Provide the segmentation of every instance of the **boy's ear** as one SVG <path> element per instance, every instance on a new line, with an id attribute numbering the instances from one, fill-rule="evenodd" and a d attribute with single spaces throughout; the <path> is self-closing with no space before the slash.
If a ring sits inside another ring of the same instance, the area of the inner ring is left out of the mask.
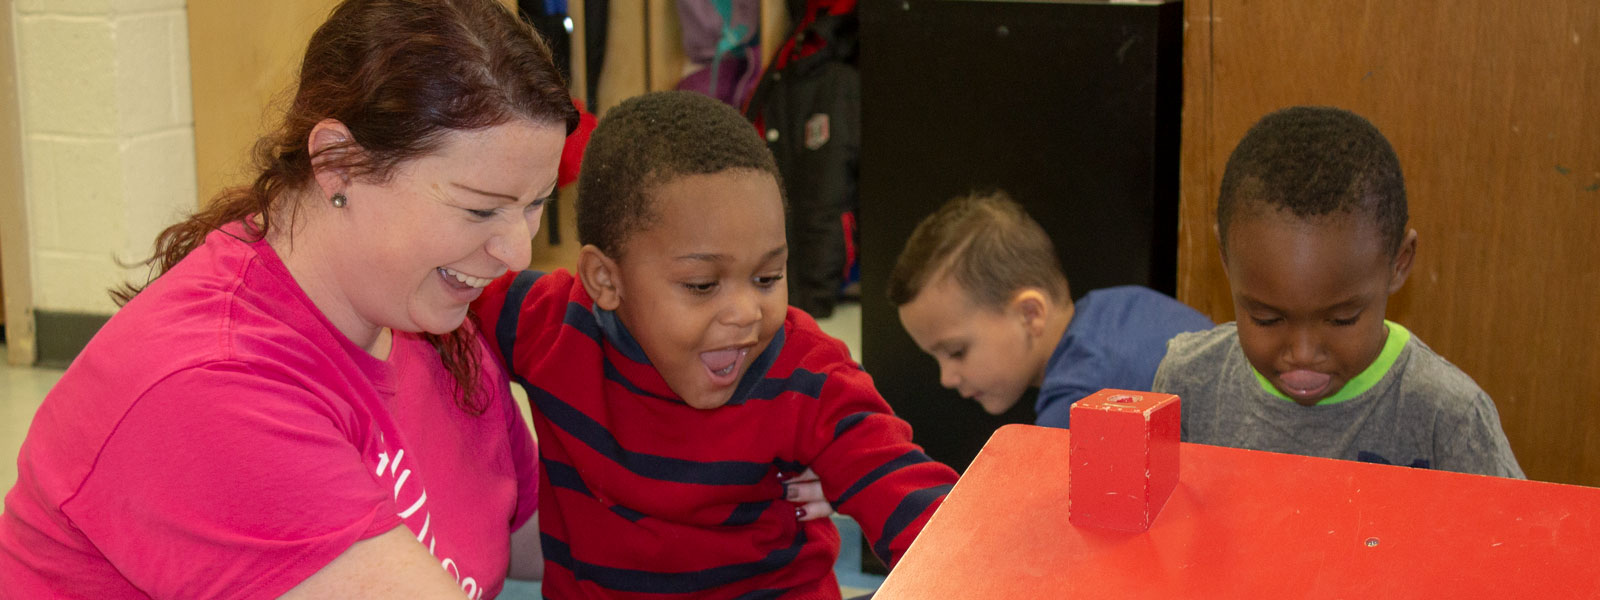
<path id="1" fill-rule="evenodd" d="M 312 157 L 312 166 L 315 179 L 322 192 L 322 197 L 327 198 L 349 186 L 350 179 L 347 168 L 336 166 L 351 153 L 360 151 L 347 127 L 339 120 L 328 118 L 317 123 L 308 135 L 307 149 Z"/>
<path id="2" fill-rule="evenodd" d="M 616 262 L 593 244 L 586 244 L 580 250 L 577 267 L 579 279 L 590 297 L 594 299 L 595 305 L 604 310 L 613 311 L 620 305 L 622 292 L 621 288 L 620 271 Z"/>
<path id="3" fill-rule="evenodd" d="M 1388 288 L 1388 293 L 1393 294 L 1399 290 L 1405 282 L 1413 265 L 1418 241 L 1418 232 L 1414 229 L 1408 229 L 1397 251 L 1392 264 L 1391 275 Z"/>
<path id="4" fill-rule="evenodd" d="M 1053 308 L 1053 304 L 1044 292 L 1036 288 L 1025 288 L 1015 293 L 1009 305 L 1014 314 L 1022 318 L 1025 327 L 1031 335 L 1043 335 L 1050 316 L 1050 312 Z"/>

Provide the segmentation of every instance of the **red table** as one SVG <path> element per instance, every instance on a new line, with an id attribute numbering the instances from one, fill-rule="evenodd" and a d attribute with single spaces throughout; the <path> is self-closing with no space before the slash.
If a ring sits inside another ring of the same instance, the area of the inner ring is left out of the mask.
<path id="1" fill-rule="evenodd" d="M 874 597 L 878 600 L 975 598 L 1366 598 L 1600 598 L 1600 489 L 1182 443 L 1179 483 L 1147 532 L 1129 533 L 1076 527 L 1067 521 L 1069 430 L 1011 424 L 996 432 Z"/>

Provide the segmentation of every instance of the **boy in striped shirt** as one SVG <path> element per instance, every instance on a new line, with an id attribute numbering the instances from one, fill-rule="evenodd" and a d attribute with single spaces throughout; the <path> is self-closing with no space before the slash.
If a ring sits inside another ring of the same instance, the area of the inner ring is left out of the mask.
<path id="1" fill-rule="evenodd" d="M 545 563 L 544 595 L 557 598 L 812 598 L 840 596 L 832 572 L 840 536 L 827 519 L 803 520 L 782 497 L 781 479 L 810 468 L 819 476 L 828 503 L 859 522 L 878 557 L 893 566 L 954 484 L 956 473 L 924 455 L 842 343 L 824 334 L 809 315 L 787 306 L 785 215 L 777 168 L 763 141 L 735 109 L 691 92 L 661 92 L 640 96 L 610 110 L 591 137 L 579 177 L 578 225 L 581 248 L 576 274 L 521 272 L 493 282 L 473 307 L 486 332 L 530 397 L 542 458 L 540 526 Z"/>

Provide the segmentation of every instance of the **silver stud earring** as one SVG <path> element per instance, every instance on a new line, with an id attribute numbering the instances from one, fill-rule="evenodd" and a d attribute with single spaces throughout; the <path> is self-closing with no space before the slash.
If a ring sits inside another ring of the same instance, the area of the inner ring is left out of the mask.
<path id="1" fill-rule="evenodd" d="M 344 208 L 347 204 L 347 196 L 341 192 L 336 192 L 331 198 L 331 204 L 336 208 Z"/>

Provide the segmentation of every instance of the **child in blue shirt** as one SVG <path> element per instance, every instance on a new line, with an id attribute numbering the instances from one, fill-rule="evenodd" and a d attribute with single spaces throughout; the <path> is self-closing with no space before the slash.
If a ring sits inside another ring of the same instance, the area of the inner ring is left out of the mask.
<path id="1" fill-rule="evenodd" d="M 1071 403 L 1103 388 L 1149 390 L 1169 339 L 1181 332 L 1205 330 L 1214 326 L 1208 318 L 1184 304 L 1146 287 L 1126 286 L 1091 291 L 1075 303 L 1048 234 L 1022 208 L 1002 191 L 955 198 L 917 226 L 897 261 L 887 286 L 889 298 L 897 307 L 903 325 L 919 347 L 939 361 L 941 385 L 979 403 L 990 415 L 1007 412 L 1030 387 L 1038 388 L 1037 425 L 1068 428 Z"/>

